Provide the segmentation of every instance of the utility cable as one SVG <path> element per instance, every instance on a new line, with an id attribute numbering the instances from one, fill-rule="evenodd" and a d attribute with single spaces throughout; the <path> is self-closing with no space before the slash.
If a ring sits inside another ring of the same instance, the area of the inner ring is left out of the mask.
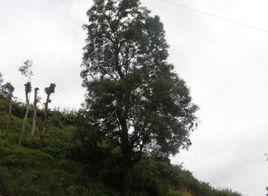
<path id="1" fill-rule="evenodd" d="M 242 26 L 253 29 L 258 31 L 262 31 L 263 32 L 268 33 L 268 30 L 258 27 L 241 22 L 231 19 L 227 18 L 214 14 L 211 13 L 206 11 L 201 10 L 187 6 L 184 5 L 176 2 L 174 2 L 167 0 L 158 0 L 164 2 L 168 4 L 174 5 L 178 7 L 186 9 L 200 14 L 212 17 L 225 21 Z"/>

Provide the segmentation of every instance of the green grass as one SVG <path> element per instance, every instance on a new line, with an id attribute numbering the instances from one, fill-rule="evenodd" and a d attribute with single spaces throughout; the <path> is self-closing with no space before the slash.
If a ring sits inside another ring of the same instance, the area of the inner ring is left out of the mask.
<path id="1" fill-rule="evenodd" d="M 84 166 L 81 163 L 65 159 L 61 159 L 41 150 L 37 150 L 10 144 L 8 142 L 1 139 L 0 142 L 0 193 L 7 195 L 37 196 L 46 195 L 86 195 L 108 195 L 109 191 L 105 190 L 100 184 L 92 182 L 93 183 L 85 184 L 81 183 L 81 178 Z"/>
<path id="2" fill-rule="evenodd" d="M 6 102 L 0 94 L 0 196 L 92 196 L 119 196 L 118 189 L 118 184 L 120 184 L 120 167 L 117 161 L 120 156 L 120 150 L 114 147 L 110 154 L 108 153 L 109 145 L 104 142 L 98 150 L 95 158 L 90 156 L 83 160 L 83 155 L 76 153 L 77 147 L 73 139 L 77 129 L 74 124 L 74 115 L 67 115 L 58 111 L 50 117 L 48 129 L 46 134 L 42 139 L 40 136 L 40 131 L 42 127 L 42 119 L 39 115 L 37 122 L 38 127 L 36 141 L 31 143 L 30 133 L 31 129 L 31 118 L 28 119 L 24 136 L 24 141 L 22 146 L 17 145 L 19 132 L 22 125 L 22 121 L 23 107 L 15 104 L 17 115 L 12 117 L 11 130 L 9 137 L 5 137 L 6 124 L 8 116 L 5 112 L 6 107 Z M 173 166 L 168 162 L 146 157 L 133 168 L 134 177 L 133 175 L 134 188 L 136 192 L 133 196 L 147 196 L 151 195 L 156 196 L 190 196 L 190 194 L 185 192 L 176 192 L 175 189 L 182 188 L 192 189 L 196 196 L 238 196 L 240 195 L 228 190 L 217 190 L 213 188 L 207 183 L 200 182 L 188 171 L 184 170 L 179 166 Z M 81 152 L 95 151 L 89 145 Z"/>
<path id="3" fill-rule="evenodd" d="M 40 132 L 38 132 L 37 140 L 35 144 L 31 144 L 30 140 L 31 120 L 29 117 L 26 127 L 23 146 L 17 146 L 18 136 L 22 123 L 22 119 L 12 116 L 11 132 L 8 138 L 6 138 L 5 134 L 7 118 L 7 114 L 3 112 L 0 112 L 0 195 L 11 196 L 15 195 L 24 196 L 44 196 L 48 195 L 63 196 L 67 195 L 74 196 L 79 195 L 83 196 L 94 195 L 99 196 L 116 195 L 94 179 L 84 182 L 83 179 L 85 166 L 80 162 L 67 158 L 67 155 L 72 144 L 72 138 L 76 128 L 68 124 L 62 127 L 49 126 L 47 133 L 43 140 L 40 139 Z"/>

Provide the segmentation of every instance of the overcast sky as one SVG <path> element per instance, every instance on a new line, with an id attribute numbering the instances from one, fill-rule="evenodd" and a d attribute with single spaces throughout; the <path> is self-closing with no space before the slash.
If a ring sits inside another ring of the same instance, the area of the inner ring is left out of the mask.
<path id="1" fill-rule="evenodd" d="M 268 33 L 252 29 L 198 13 L 157 0 L 142 0 L 143 4 L 152 10 L 154 14 L 160 15 L 161 19 L 165 26 L 167 39 L 170 45 L 170 62 L 174 64 L 178 73 L 187 83 L 191 90 L 193 101 L 201 107 L 198 116 L 201 122 L 198 128 L 191 136 L 193 144 L 189 151 L 184 152 L 173 158 L 173 163 L 184 163 L 184 167 L 190 170 L 199 179 L 210 183 L 216 187 L 228 187 L 238 191 L 247 196 L 261 196 L 265 194 L 265 187 L 268 182 L 268 164 L 265 160 L 264 153 L 268 151 L 268 126 L 267 122 L 268 100 Z M 81 88 L 80 67 L 85 36 L 81 26 L 87 22 L 86 13 L 92 2 L 87 0 L 0 0 L 0 70 L 4 75 L 5 81 L 11 81 L 16 89 L 15 94 L 23 101 L 23 87 L 24 79 L 17 70 L 19 65 L 27 59 L 32 59 L 35 63 L 33 85 L 43 88 L 53 82 L 57 83 L 57 91 L 53 98 L 53 106 L 78 108 L 83 100 L 84 89 Z M 168 0 L 228 18 L 268 30 L 268 0 L 263 0 L 201 0 L 181 1 Z"/>

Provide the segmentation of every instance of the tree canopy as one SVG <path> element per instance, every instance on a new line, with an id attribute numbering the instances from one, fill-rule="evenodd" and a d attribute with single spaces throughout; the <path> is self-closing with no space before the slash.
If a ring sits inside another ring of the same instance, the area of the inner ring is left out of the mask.
<path id="1" fill-rule="evenodd" d="M 52 83 L 48 86 L 50 87 L 47 87 L 44 89 L 46 93 L 47 94 L 51 94 L 55 92 L 55 90 L 56 84 L 54 83 Z"/>
<path id="2" fill-rule="evenodd" d="M 15 89 L 13 85 L 9 82 L 8 82 L 6 83 L 3 85 L 2 85 L 1 89 L 3 94 L 7 97 L 13 96 L 12 95 Z"/>
<path id="3" fill-rule="evenodd" d="M 33 76 L 32 66 L 33 68 L 33 61 L 31 60 L 26 60 L 19 68 L 19 72 L 28 79 L 28 83 L 29 82 L 31 81 L 31 77 Z"/>
<path id="4" fill-rule="evenodd" d="M 129 159 L 130 162 L 139 160 L 143 153 L 150 154 L 155 154 L 167 157 L 171 154 L 176 154 L 180 148 L 187 148 L 191 143 L 189 137 L 189 133 L 195 128 L 196 122 L 195 113 L 199 107 L 192 103 L 190 94 L 185 82 L 175 73 L 173 65 L 167 62 L 168 54 L 168 45 L 165 38 L 165 32 L 159 17 L 150 15 L 150 11 L 140 5 L 139 0 L 95 0 L 92 8 L 87 11 L 89 22 L 84 27 L 87 31 L 87 37 L 81 75 L 83 79 L 83 86 L 87 88 L 86 105 L 90 117 L 88 123 L 95 127 L 113 143 L 120 146 L 125 159 Z"/>

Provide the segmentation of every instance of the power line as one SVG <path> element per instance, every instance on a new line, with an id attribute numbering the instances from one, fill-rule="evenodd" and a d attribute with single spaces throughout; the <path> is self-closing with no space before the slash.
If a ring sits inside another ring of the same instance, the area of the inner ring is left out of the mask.
<path id="1" fill-rule="evenodd" d="M 241 22 L 231 19 L 227 18 L 214 14 L 201 10 L 187 6 L 167 0 L 158 0 L 160 1 L 183 8 L 200 14 L 205 15 L 219 19 L 225 21 L 242 26 L 253 29 L 258 31 L 262 31 L 263 32 L 268 33 L 268 30 L 251 25 Z"/>

